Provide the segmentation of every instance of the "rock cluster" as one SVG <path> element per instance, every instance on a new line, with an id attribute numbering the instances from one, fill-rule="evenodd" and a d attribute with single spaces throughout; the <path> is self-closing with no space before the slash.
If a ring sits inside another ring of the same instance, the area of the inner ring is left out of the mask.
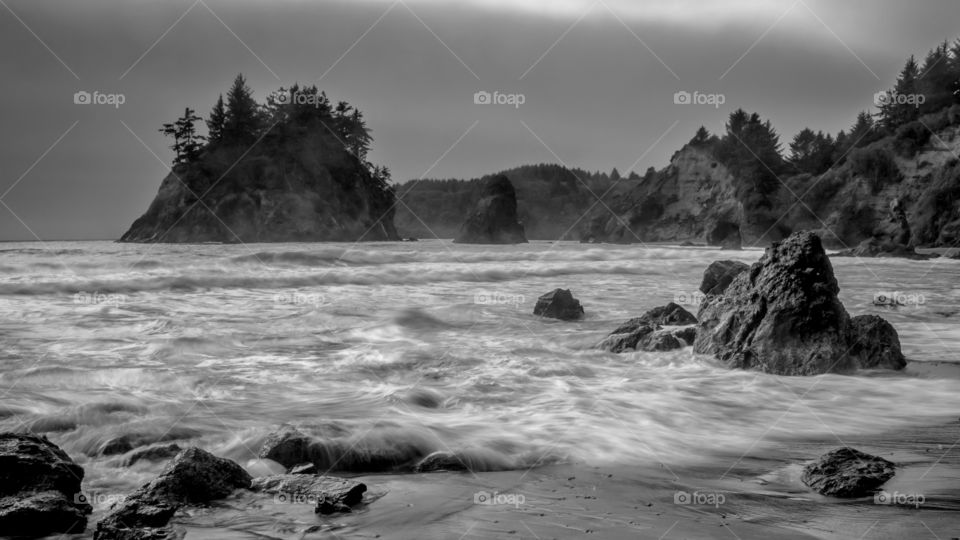
<path id="1" fill-rule="evenodd" d="M 178 538 L 181 534 L 168 523 L 178 509 L 187 504 L 204 503 L 226 497 L 237 489 L 250 488 L 252 479 L 244 469 L 232 461 L 217 457 L 199 448 L 192 447 L 180 452 L 173 460 L 169 462 L 158 477 L 141 487 L 114 507 L 98 524 L 94 535 L 95 540 L 154 540 Z"/>
<path id="2" fill-rule="evenodd" d="M 651 351 L 666 351 L 681 348 L 686 344 L 692 344 L 689 326 L 697 322 L 697 318 L 677 304 L 671 302 L 665 306 L 661 306 L 653 309 L 636 318 L 624 322 L 602 341 L 598 347 L 611 352 L 623 352 L 632 350 Z M 662 326 L 686 326 L 679 329 L 666 329 Z"/>
<path id="3" fill-rule="evenodd" d="M 0 433 L 0 534 L 15 536 L 43 536 L 56 533 L 79 533 L 83 532 L 92 509 L 80 492 L 85 471 L 57 446 L 44 437 L 26 434 Z"/>
<path id="4" fill-rule="evenodd" d="M 772 245 L 758 263 L 736 276 L 722 294 L 706 298 L 699 310 L 695 352 L 714 356 L 731 367 L 758 370 L 779 375 L 810 375 L 834 372 L 846 372 L 861 368 L 887 367 L 897 369 L 906 366 L 896 333 L 890 325 L 878 318 L 851 318 L 838 298 L 839 287 L 831 265 L 817 235 L 802 231 Z"/>

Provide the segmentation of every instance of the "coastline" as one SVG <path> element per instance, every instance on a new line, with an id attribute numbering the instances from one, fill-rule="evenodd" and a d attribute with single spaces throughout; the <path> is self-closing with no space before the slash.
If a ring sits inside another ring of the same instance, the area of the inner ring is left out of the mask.
<path id="1" fill-rule="evenodd" d="M 448 538 L 638 538 L 841 539 L 864 538 L 888 539 L 936 537 L 953 539 L 960 514 L 960 453 L 957 449 L 960 421 L 951 422 L 872 435 L 844 438 L 843 443 L 897 462 L 898 475 L 883 488 L 887 493 L 925 494 L 922 505 L 877 504 L 873 498 L 835 499 L 815 494 L 798 481 L 802 463 L 842 444 L 836 440 L 781 441 L 761 454 L 719 456 L 708 464 L 672 468 L 658 463 L 639 468 L 581 463 L 559 464 L 523 471 L 359 475 L 351 477 L 370 487 L 362 504 L 351 513 L 328 517 L 315 516 L 312 504 L 279 503 L 245 491 L 205 508 L 191 508 L 173 521 L 187 530 L 187 539 L 270 538 L 330 539 L 339 538 L 443 539 Z M 476 504 L 476 493 L 499 494 L 502 504 Z M 678 492 L 698 493 L 702 504 L 674 502 Z"/>

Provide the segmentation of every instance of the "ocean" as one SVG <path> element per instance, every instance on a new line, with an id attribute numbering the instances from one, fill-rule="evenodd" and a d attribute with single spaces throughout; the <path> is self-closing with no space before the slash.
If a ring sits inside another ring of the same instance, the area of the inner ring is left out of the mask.
<path id="1" fill-rule="evenodd" d="M 807 377 L 782 377 L 729 369 L 686 348 L 673 352 L 613 354 L 596 349 L 596 344 L 622 321 L 674 300 L 696 314 L 697 289 L 706 265 L 719 258 L 756 262 L 762 250 L 730 251 L 693 247 L 534 242 L 516 246 L 470 246 L 437 240 L 410 243 L 211 245 L 148 245 L 105 242 L 0 243 L 0 396 L 0 429 L 45 433 L 86 469 L 85 488 L 95 493 L 126 493 L 156 475 L 159 464 L 122 465 L 120 455 L 101 455 L 106 442 L 125 436 L 139 444 L 168 440 L 197 445 L 257 470 L 256 454 L 266 435 L 286 422 L 347 443 L 357 455 L 456 450 L 472 457 L 476 472 L 522 470 L 557 464 L 584 464 L 601 467 L 723 467 L 796 442 L 866 436 L 956 420 L 960 406 L 960 328 L 960 260 L 833 259 L 842 301 L 851 314 L 877 313 L 895 325 L 910 364 L 905 371 Z M 531 314 L 538 296 L 558 287 L 571 289 L 585 307 L 586 318 L 576 323 L 541 319 Z M 878 296 L 897 296 L 903 305 L 874 305 Z M 93 501 L 101 511 L 108 499 Z"/>

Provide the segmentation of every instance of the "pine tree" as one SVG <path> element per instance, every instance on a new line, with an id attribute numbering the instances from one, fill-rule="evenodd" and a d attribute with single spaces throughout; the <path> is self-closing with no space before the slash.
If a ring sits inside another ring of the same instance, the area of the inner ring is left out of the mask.
<path id="1" fill-rule="evenodd" d="M 226 114 L 222 135 L 222 139 L 228 144 L 245 145 L 251 144 L 259 135 L 261 127 L 259 106 L 252 96 L 252 91 L 247 85 L 244 76 L 240 73 L 235 79 L 233 84 L 227 95 Z"/>
<path id="2" fill-rule="evenodd" d="M 919 109 L 907 98 L 918 95 L 918 87 L 919 67 L 912 55 L 902 70 L 893 89 L 887 92 L 887 100 L 880 105 L 880 124 L 888 133 L 892 133 L 900 126 L 916 119 L 919 115 Z"/>
<path id="3" fill-rule="evenodd" d="M 615 182 L 620 180 L 621 176 L 619 172 L 616 167 L 614 167 L 611 172 L 609 176 L 610 180 Z"/>
<path id="4" fill-rule="evenodd" d="M 920 68 L 917 84 L 917 91 L 924 96 L 924 103 L 919 105 L 920 115 L 938 111 L 953 103 L 953 76 L 949 48 L 949 44 L 945 42 L 929 52 Z"/>
<path id="5" fill-rule="evenodd" d="M 710 132 L 703 126 L 700 126 L 695 135 L 689 142 L 690 146 L 702 146 L 707 145 L 711 138 Z"/>
<path id="6" fill-rule="evenodd" d="M 222 140 L 226 117 L 226 113 L 222 94 L 220 94 L 212 110 L 206 123 L 208 130 L 208 141 L 211 143 L 216 143 Z"/>
<path id="7" fill-rule="evenodd" d="M 171 147 L 175 153 L 174 165 L 184 164 L 194 162 L 199 156 L 204 147 L 204 137 L 196 134 L 196 123 L 202 120 L 189 106 L 185 111 L 184 115 L 173 123 L 164 124 L 160 130 L 164 135 L 174 137 L 174 142 Z"/>

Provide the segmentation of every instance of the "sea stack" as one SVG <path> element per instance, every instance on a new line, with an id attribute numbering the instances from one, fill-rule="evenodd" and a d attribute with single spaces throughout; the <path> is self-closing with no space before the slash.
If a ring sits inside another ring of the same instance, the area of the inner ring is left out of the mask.
<path id="1" fill-rule="evenodd" d="M 459 243 L 486 244 L 508 244 L 527 243 L 523 226 L 519 221 L 517 215 L 517 201 L 515 189 L 508 178 L 503 175 L 497 175 L 486 181 L 481 192 L 481 197 L 474 209 L 462 226 L 454 242 Z"/>
<path id="2" fill-rule="evenodd" d="M 838 297 L 839 288 L 832 266 L 818 236 L 810 232 L 798 232 L 768 248 L 764 256 L 748 270 L 740 272 L 722 293 L 707 297 L 700 306 L 694 352 L 712 355 L 730 367 L 756 370 L 779 375 L 810 375 L 847 372 L 864 368 L 902 369 L 906 365 L 894 327 L 877 317 L 851 319 Z"/>

